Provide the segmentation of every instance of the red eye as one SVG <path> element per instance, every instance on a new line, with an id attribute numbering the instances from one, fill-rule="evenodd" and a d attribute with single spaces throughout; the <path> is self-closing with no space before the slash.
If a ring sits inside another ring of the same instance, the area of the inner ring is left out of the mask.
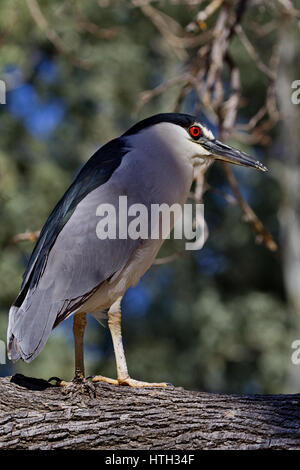
<path id="1" fill-rule="evenodd" d="M 197 126 L 191 126 L 189 129 L 189 133 L 192 138 L 194 139 L 198 139 L 201 135 L 201 129 Z"/>

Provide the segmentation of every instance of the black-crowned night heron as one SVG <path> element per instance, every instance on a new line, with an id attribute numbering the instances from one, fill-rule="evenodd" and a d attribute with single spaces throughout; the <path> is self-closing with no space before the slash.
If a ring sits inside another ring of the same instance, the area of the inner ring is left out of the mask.
<path id="1" fill-rule="evenodd" d="M 87 312 L 98 319 L 106 310 L 114 348 L 117 370 L 117 380 L 97 376 L 92 380 L 134 386 L 166 386 L 165 382 L 152 384 L 131 379 L 128 373 L 122 342 L 121 329 L 121 299 L 128 288 L 135 285 L 153 262 L 163 242 L 163 238 L 143 240 L 120 236 L 114 239 L 99 239 L 96 234 L 98 221 L 97 210 L 100 204 L 110 204 L 118 210 L 118 196 L 127 196 L 129 204 L 141 203 L 149 208 L 153 204 L 184 204 L 188 196 L 193 179 L 193 170 L 196 165 L 204 170 L 216 159 L 240 165 L 266 170 L 263 165 L 246 154 L 222 143 L 214 138 L 213 133 L 191 115 L 174 113 L 156 115 L 139 122 L 118 138 L 111 141 L 99 149 L 82 168 L 75 180 L 51 213 L 40 234 L 24 274 L 20 292 L 9 313 L 8 338 L 9 356 L 13 362 L 19 359 L 29 362 L 37 356 L 43 347 L 52 329 L 68 317 L 74 314 L 75 370 L 75 379 L 84 378 L 83 341 Z"/>

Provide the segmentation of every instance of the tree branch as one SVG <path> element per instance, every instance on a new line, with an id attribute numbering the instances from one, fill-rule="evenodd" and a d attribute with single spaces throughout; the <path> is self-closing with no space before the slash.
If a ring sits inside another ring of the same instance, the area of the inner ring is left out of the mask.
<path id="1" fill-rule="evenodd" d="M 170 387 L 166 389 L 134 389 L 127 387 L 116 387 L 105 384 L 95 384 L 95 393 L 92 398 L 81 393 L 69 394 L 63 389 L 51 386 L 45 381 L 25 378 L 18 375 L 13 378 L 16 383 L 11 383 L 10 377 L 0 378 L 0 449 L 50 450 L 55 449 L 131 449 L 171 450 L 217 449 L 299 449 L 300 395 L 222 395 L 187 391 L 180 388 Z"/>

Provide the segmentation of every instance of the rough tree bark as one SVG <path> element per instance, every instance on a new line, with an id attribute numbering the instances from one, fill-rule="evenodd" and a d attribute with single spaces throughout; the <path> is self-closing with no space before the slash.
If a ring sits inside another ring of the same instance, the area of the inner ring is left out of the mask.
<path id="1" fill-rule="evenodd" d="M 68 393 L 63 389 L 51 386 L 46 381 L 15 376 L 12 382 L 10 377 L 0 379 L 0 449 L 107 449 L 118 450 L 122 449 L 183 450 L 206 449 L 300 449 L 300 395 L 258 395 L 246 396 L 213 394 L 189 391 L 173 387 L 165 389 L 133 389 L 126 387 L 116 387 L 105 384 L 96 384 L 92 395 L 81 393 Z"/>

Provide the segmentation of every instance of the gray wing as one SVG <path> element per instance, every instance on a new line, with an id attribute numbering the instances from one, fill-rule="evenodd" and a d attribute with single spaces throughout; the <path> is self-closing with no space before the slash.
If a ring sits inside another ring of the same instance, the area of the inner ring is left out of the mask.
<path id="1" fill-rule="evenodd" d="M 29 288 L 21 305 L 12 307 L 10 311 L 8 334 L 8 342 L 11 360 L 16 361 L 21 357 L 28 362 L 36 357 L 44 345 L 53 327 L 77 309 L 94 291 L 104 281 L 108 279 L 125 265 L 138 245 L 140 240 L 124 239 L 110 239 L 100 240 L 96 233 L 96 226 L 100 219 L 95 213 L 100 203 L 108 203 L 117 208 L 119 193 L 126 194 L 115 175 L 121 170 L 120 166 L 108 182 L 90 192 L 77 206 L 71 216 L 58 235 L 48 255 L 47 261 L 37 283 Z"/>

